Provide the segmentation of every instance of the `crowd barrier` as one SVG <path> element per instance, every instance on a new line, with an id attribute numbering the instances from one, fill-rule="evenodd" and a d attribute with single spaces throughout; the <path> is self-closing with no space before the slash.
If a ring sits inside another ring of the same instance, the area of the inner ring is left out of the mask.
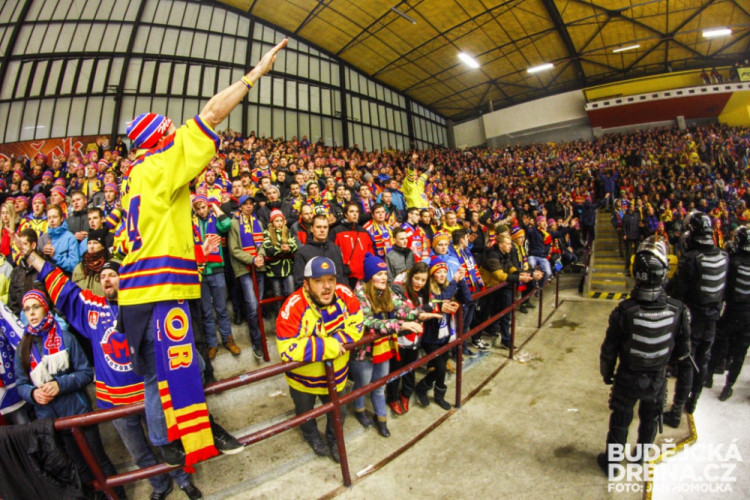
<path id="1" fill-rule="evenodd" d="M 352 482 L 348 464 L 341 412 L 342 406 L 427 363 L 434 358 L 452 349 L 457 348 L 455 382 L 455 406 L 460 408 L 462 399 L 463 342 L 476 335 L 507 314 L 511 314 L 511 339 L 508 357 L 513 359 L 516 328 L 516 308 L 538 291 L 538 314 L 537 327 L 541 327 L 543 320 L 543 307 L 545 290 L 554 282 L 555 310 L 558 306 L 559 286 L 559 277 L 555 276 L 542 288 L 530 288 L 527 293 L 517 298 L 515 289 L 511 305 L 482 322 L 439 349 L 380 379 L 351 392 L 341 395 L 335 390 L 334 374 L 331 361 L 324 362 L 330 401 L 305 413 L 237 438 L 244 445 L 253 444 L 294 428 L 308 420 L 333 412 L 343 482 L 344 486 L 351 486 Z M 55 430 L 70 430 L 95 478 L 93 487 L 104 492 L 111 499 L 119 499 L 114 491 L 115 487 L 168 472 L 177 468 L 161 463 L 147 468 L 130 471 L 107 477 L 95 459 L 81 428 L 144 412 L 144 402 L 133 404 L 76 416 L 60 418 L 55 421 Z M 305 362 L 286 362 L 264 367 L 208 385 L 204 390 L 206 395 L 216 394 L 273 377 L 306 364 Z M 475 301 L 510 285 L 507 281 L 472 295 Z M 347 350 L 372 342 L 377 336 L 373 334 L 364 336 L 357 342 L 345 345 Z M 275 297 L 259 301 L 259 318 L 263 317 L 261 307 L 283 299 Z M 456 321 L 458 333 L 463 331 L 462 308 L 458 308 Z M 269 358 L 262 318 L 259 323 L 263 334 L 263 348 L 265 360 Z"/>

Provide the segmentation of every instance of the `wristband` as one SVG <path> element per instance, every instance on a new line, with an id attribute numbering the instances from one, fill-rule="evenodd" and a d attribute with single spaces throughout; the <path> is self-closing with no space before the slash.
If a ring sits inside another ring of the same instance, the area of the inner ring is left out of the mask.
<path id="1" fill-rule="evenodd" d="M 246 76 L 243 76 L 241 80 L 248 90 L 252 88 L 254 85 L 252 81 Z"/>

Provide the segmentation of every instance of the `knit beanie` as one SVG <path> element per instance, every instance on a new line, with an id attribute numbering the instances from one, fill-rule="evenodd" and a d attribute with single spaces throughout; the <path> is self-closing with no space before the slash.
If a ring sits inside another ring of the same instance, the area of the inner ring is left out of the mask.
<path id="1" fill-rule="evenodd" d="M 433 255 L 430 261 L 430 275 L 434 274 L 437 270 L 443 269 L 448 270 L 448 267 L 445 261 L 439 256 Z"/>
<path id="2" fill-rule="evenodd" d="M 45 310 L 45 315 L 49 310 L 49 305 L 46 298 L 42 292 L 36 289 L 32 289 L 25 294 L 22 299 L 22 307 L 25 307 L 27 301 L 34 299 L 40 302 Z"/>
<path id="3" fill-rule="evenodd" d="M 133 147 L 140 149 L 148 149 L 154 147 L 165 134 L 173 122 L 167 117 L 154 113 L 145 113 L 138 116 L 128 124 L 126 131 L 128 137 L 133 143 Z"/>
<path id="4" fill-rule="evenodd" d="M 432 248 L 434 249 L 437 245 L 440 242 L 444 240 L 448 241 L 449 245 L 451 241 L 451 235 L 447 232 L 441 231 L 434 234 L 432 242 Z"/>
<path id="5" fill-rule="evenodd" d="M 270 217 L 270 222 L 272 222 L 277 218 L 281 218 L 285 220 L 285 217 L 281 210 L 277 209 L 273 209 L 271 212 Z"/>
<path id="6" fill-rule="evenodd" d="M 520 239 L 521 237 L 525 237 L 525 231 L 521 228 L 519 226 L 515 226 L 511 229 L 510 234 L 511 238 L 515 240 L 516 239 Z"/>
<path id="7" fill-rule="evenodd" d="M 387 271 L 387 266 L 385 262 L 380 258 L 372 254 L 368 253 L 365 257 L 364 262 L 364 281 L 369 282 L 376 273 L 383 271 Z"/>

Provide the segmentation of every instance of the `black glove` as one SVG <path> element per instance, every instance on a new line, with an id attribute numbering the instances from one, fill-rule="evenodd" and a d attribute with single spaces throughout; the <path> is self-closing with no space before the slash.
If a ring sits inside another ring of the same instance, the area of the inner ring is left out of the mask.
<path id="1" fill-rule="evenodd" d="M 603 380 L 606 385 L 612 385 L 613 383 L 613 377 L 612 375 L 608 375 L 603 377 Z"/>

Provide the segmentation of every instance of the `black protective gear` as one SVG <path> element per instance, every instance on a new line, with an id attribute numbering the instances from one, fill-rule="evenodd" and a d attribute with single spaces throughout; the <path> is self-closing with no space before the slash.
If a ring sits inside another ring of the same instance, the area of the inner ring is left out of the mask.
<path id="1" fill-rule="evenodd" d="M 750 252 L 750 227 L 743 225 L 737 228 L 735 232 L 733 240 L 734 244 L 735 251 Z"/>
<path id="2" fill-rule="evenodd" d="M 628 337 L 624 344 L 621 358 L 624 363 L 623 355 L 627 357 L 627 365 L 632 371 L 659 370 L 666 366 L 675 344 L 674 333 L 678 326 L 679 315 L 685 306 L 669 298 L 666 307 L 659 309 L 645 308 L 636 301 L 632 301 L 625 310 L 626 326 L 628 333 Z"/>
<path id="3" fill-rule="evenodd" d="M 639 246 L 634 259 L 633 266 L 633 275 L 636 280 L 636 288 L 633 290 L 634 298 L 639 301 L 646 301 L 651 302 L 657 299 L 662 292 L 662 287 L 668 277 L 669 263 L 666 254 L 666 249 L 662 242 L 649 239 L 645 241 Z"/>
<path id="4" fill-rule="evenodd" d="M 688 245 L 689 244 L 713 245 L 713 227 L 710 217 L 704 213 L 696 211 L 691 211 L 686 217 L 684 226 L 689 235 Z"/>

